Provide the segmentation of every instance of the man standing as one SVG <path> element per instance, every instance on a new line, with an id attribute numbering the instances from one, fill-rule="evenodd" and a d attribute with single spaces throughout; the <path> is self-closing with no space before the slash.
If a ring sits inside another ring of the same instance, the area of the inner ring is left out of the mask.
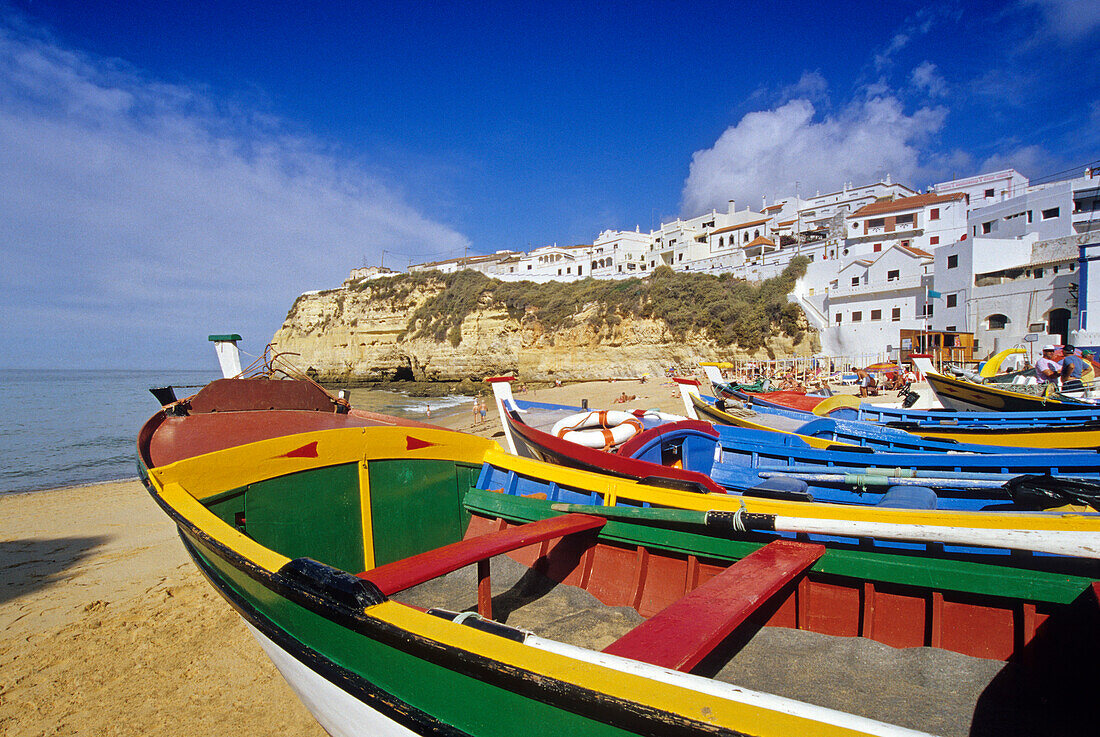
<path id="1" fill-rule="evenodd" d="M 1036 361 L 1035 370 L 1036 375 L 1040 384 L 1053 384 L 1057 386 L 1059 380 L 1063 369 L 1062 363 L 1054 360 L 1054 355 L 1057 348 L 1053 345 L 1046 345 L 1042 349 L 1040 358 Z"/>

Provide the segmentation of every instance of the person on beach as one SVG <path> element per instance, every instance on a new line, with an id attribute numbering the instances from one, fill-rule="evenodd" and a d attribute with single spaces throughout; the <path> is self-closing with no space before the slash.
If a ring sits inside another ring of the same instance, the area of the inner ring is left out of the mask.
<path id="1" fill-rule="evenodd" d="M 865 369 L 856 369 L 856 373 L 859 380 L 860 394 L 861 397 L 876 396 L 878 395 L 877 385 L 873 376 Z"/>
<path id="2" fill-rule="evenodd" d="M 474 425 L 479 424 L 481 416 L 480 411 L 480 405 L 481 401 L 480 396 L 474 398 L 473 405 L 473 413 Z"/>
<path id="3" fill-rule="evenodd" d="M 1054 360 L 1054 355 L 1057 348 L 1053 345 L 1047 345 L 1042 348 L 1040 358 L 1036 361 L 1035 368 L 1035 374 L 1040 384 L 1052 384 L 1057 385 L 1062 373 L 1063 367 L 1062 363 Z"/>
<path id="4" fill-rule="evenodd" d="M 1062 382 L 1062 391 L 1084 391 L 1083 377 L 1086 371 L 1090 368 L 1084 359 L 1077 355 L 1074 345 L 1067 344 L 1063 347 L 1062 370 L 1061 374 Z"/>
<path id="5" fill-rule="evenodd" d="M 479 398 L 478 408 L 480 415 L 480 420 L 482 423 L 486 422 L 487 408 L 484 400 Z"/>

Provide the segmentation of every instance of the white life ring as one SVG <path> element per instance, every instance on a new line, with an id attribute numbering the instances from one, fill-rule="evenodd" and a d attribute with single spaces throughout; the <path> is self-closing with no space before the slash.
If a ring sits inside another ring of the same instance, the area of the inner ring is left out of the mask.
<path id="1" fill-rule="evenodd" d="M 610 411 L 592 411 L 575 414 L 561 420 L 553 426 L 551 433 L 559 438 L 591 448 L 608 448 L 622 443 L 643 430 L 642 422 L 629 412 L 612 410 Z"/>

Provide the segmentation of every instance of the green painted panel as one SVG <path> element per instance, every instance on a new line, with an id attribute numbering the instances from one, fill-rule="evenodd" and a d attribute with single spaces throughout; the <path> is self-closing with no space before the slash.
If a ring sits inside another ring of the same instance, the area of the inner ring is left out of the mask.
<path id="1" fill-rule="evenodd" d="M 330 660 L 358 674 L 374 685 L 464 733 L 478 737 L 513 737 L 518 733 L 532 737 L 621 737 L 632 732 L 528 698 L 522 692 L 532 690 L 529 684 L 513 684 L 514 688 L 507 688 L 455 671 L 334 623 L 275 594 L 264 586 L 213 556 L 204 556 L 204 560 L 215 568 L 217 576 L 265 617 L 302 644 L 320 653 Z M 652 733 L 658 733 L 664 725 L 655 721 Z"/>
<path id="2" fill-rule="evenodd" d="M 350 463 L 301 472 L 249 485 L 245 498 L 245 532 L 259 543 L 292 559 L 305 556 L 353 573 L 360 572 L 363 564 L 362 523 L 357 463 Z"/>
<path id="3" fill-rule="evenodd" d="M 204 499 L 203 504 L 223 521 L 239 530 L 236 520 L 238 514 L 243 515 L 245 510 L 245 497 L 248 487 L 240 487 Z"/>
<path id="4" fill-rule="evenodd" d="M 1065 604 L 1075 600 L 1091 583 L 1092 579 L 1080 576 L 1019 568 L 1005 565 L 919 556 L 830 548 L 810 569 L 816 572 L 857 579 L 1000 597 Z M 764 544 L 661 526 L 631 523 L 614 520 L 609 522 L 598 532 L 602 540 L 643 545 L 656 549 L 732 561 L 741 559 Z M 463 501 L 468 509 L 516 521 L 533 521 L 558 515 L 547 502 L 480 490 L 471 488 Z"/>
<path id="5" fill-rule="evenodd" d="M 460 540 L 470 519 L 461 502 L 461 498 L 476 478 L 473 469 L 450 461 L 430 460 L 388 460 L 369 462 L 369 473 L 371 509 L 376 565 L 381 565 Z"/>

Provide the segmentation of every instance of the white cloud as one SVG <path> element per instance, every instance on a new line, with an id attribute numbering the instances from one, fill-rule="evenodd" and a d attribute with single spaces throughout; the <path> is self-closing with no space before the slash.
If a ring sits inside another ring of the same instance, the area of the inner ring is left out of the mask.
<path id="1" fill-rule="evenodd" d="M 141 354 L 141 330 L 212 332 L 234 329 L 261 346 L 277 327 L 294 297 L 302 291 L 338 285 L 364 257 L 376 264 L 382 248 L 411 255 L 462 251 L 467 238 L 417 211 L 389 184 L 307 136 L 291 132 L 270 117 L 220 105 L 201 90 L 149 80 L 121 63 L 71 51 L 42 36 L 0 25 L 0 172 L 0 302 L 9 313 L 0 349 L 12 356 L 12 342 L 52 334 L 76 356 L 94 356 L 88 362 L 104 366 L 126 349 Z M 65 331 L 73 310 L 97 315 L 104 326 L 133 324 L 135 335 L 96 334 L 93 323 Z"/>
<path id="2" fill-rule="evenodd" d="M 1074 42 L 1082 40 L 1100 27 L 1100 3 L 1092 1 L 1072 0 L 1021 0 L 1021 5 L 1036 8 L 1039 12 L 1042 23 L 1038 29 L 1040 36 L 1053 37 L 1065 42 Z"/>
<path id="3" fill-rule="evenodd" d="M 682 195 L 682 212 L 688 216 L 714 208 L 722 209 L 730 198 L 755 205 L 763 194 L 773 198 L 795 194 L 796 180 L 802 195 L 832 191 L 849 181 L 857 185 L 891 175 L 894 181 L 909 182 L 920 180 L 925 170 L 920 145 L 942 128 L 947 112 L 944 107 L 922 108 L 907 116 L 898 99 L 888 96 L 853 102 L 838 115 L 816 119 L 814 105 L 806 99 L 792 100 L 775 109 L 746 114 L 737 124 L 727 129 L 711 148 L 695 152 Z"/>
<path id="4" fill-rule="evenodd" d="M 945 95 L 947 91 L 947 86 L 945 81 L 939 73 L 935 64 L 929 61 L 924 61 L 912 70 L 910 79 L 917 89 L 924 91 L 931 97 L 940 97 Z"/>

